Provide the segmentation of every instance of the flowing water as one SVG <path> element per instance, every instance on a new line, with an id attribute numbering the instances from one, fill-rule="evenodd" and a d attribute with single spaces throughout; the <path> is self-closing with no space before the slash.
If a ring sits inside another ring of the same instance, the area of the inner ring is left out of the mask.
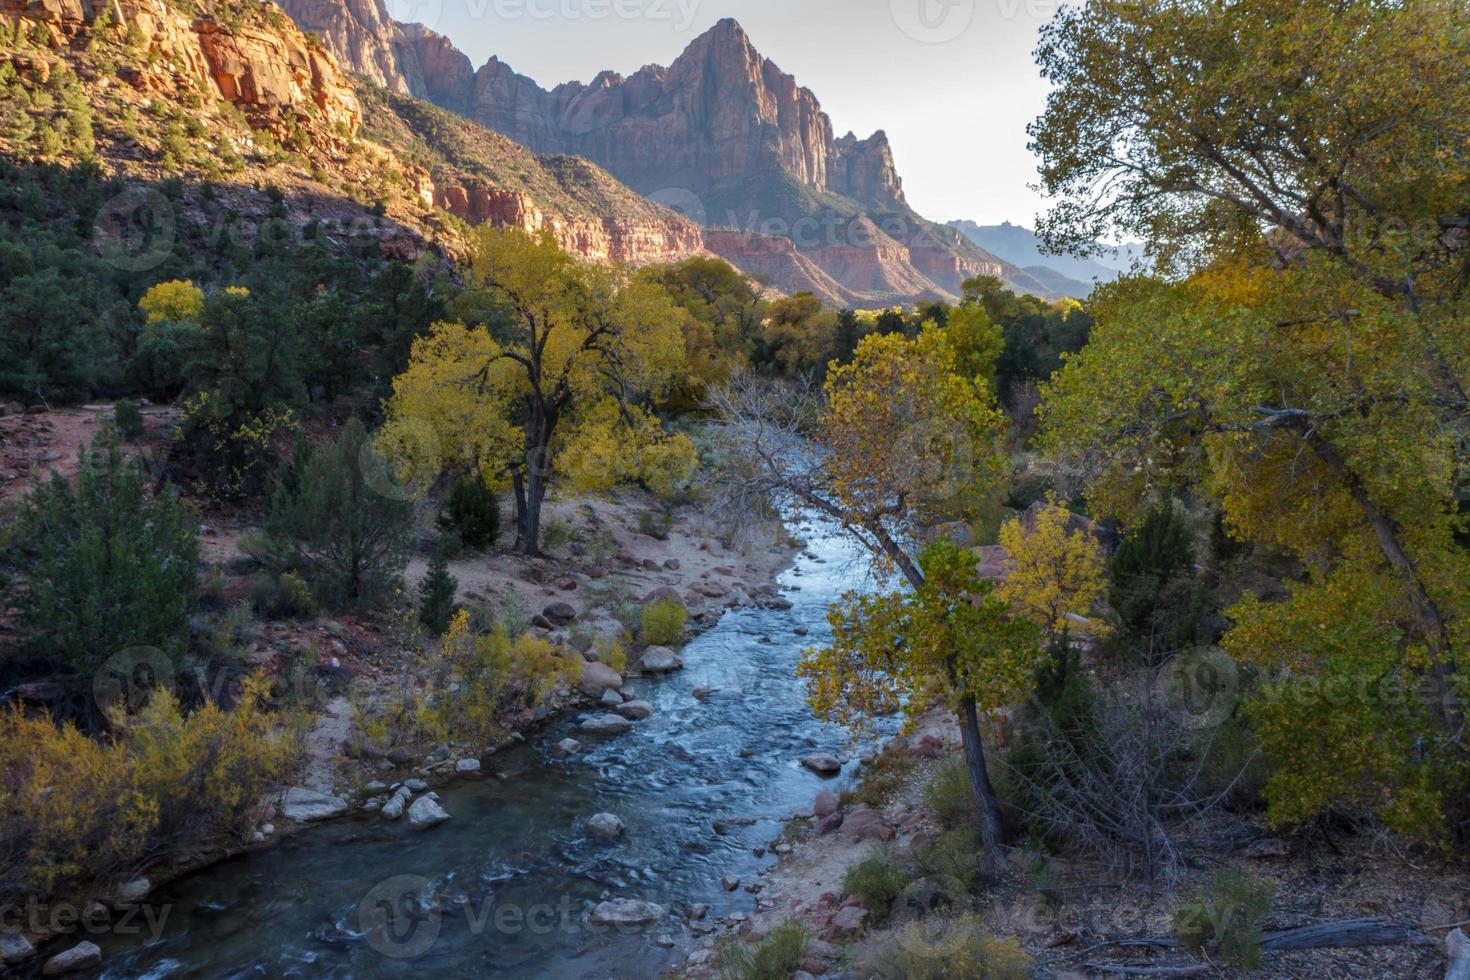
<path id="1" fill-rule="evenodd" d="M 571 717 L 535 733 L 525 744 L 492 757 L 500 777 L 466 780 L 438 789 L 450 821 L 421 833 L 370 814 L 317 826 L 275 846 L 216 865 L 158 890 L 148 901 L 167 916 L 156 940 L 140 920 L 141 936 L 90 937 L 104 947 L 104 977 L 411 977 L 652 977 L 682 954 L 658 945 L 661 938 L 687 950 L 693 939 L 683 918 L 673 914 L 650 928 L 612 930 L 587 925 L 587 911 L 604 898 L 640 898 L 677 911 L 705 903 L 711 917 L 753 910 L 756 896 L 720 886 L 726 874 L 750 883 L 774 856 L 755 856 L 821 788 L 843 786 L 851 777 L 852 763 L 837 780 L 822 780 L 798 764 L 806 753 L 843 749 L 844 733 L 811 717 L 794 671 L 802 647 L 827 638 L 826 608 L 841 592 L 867 583 L 851 544 L 817 527 L 803 528 L 809 549 L 781 579 L 791 610 L 733 610 L 683 650 L 686 669 L 665 679 L 631 680 L 629 689 L 653 703 L 656 714 L 626 735 L 604 739 L 580 736 Z M 617 843 L 597 842 L 582 830 L 587 817 L 605 810 L 622 818 L 628 831 Z M 566 761 L 553 758 L 548 749 L 570 733 L 584 743 L 584 750 Z M 701 702 L 692 692 L 703 685 L 722 689 Z"/>

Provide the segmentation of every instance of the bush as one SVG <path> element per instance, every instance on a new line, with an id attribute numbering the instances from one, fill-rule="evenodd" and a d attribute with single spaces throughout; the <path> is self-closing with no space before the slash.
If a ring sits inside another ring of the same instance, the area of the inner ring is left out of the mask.
<path id="1" fill-rule="evenodd" d="M 135 442 L 144 435 L 145 429 L 143 417 L 138 405 L 133 401 L 125 399 L 117 402 L 114 406 L 114 419 L 119 433 L 123 439 L 129 442 Z"/>
<path id="2" fill-rule="evenodd" d="M 871 944 L 859 958 L 859 975 L 872 980 L 951 980 L 962 977 L 966 980 L 1026 980 L 1031 961 L 1014 939 L 1001 940 L 990 936 L 976 920 L 967 918 L 933 925 L 929 921 L 912 923 L 902 929 Z"/>
<path id="3" fill-rule="evenodd" d="M 545 520 L 542 525 L 541 532 L 541 543 L 543 548 L 547 550 L 559 550 L 567 545 L 572 540 L 573 532 L 569 523 L 563 519 L 552 517 Z"/>
<path id="4" fill-rule="evenodd" d="M 944 827 L 954 828 L 975 825 L 978 815 L 974 794 L 963 755 L 955 754 L 945 759 L 923 789 L 923 796 L 926 804 Z"/>
<path id="5" fill-rule="evenodd" d="M 123 455 L 114 427 L 105 424 L 92 445 L 83 452 L 75 487 L 59 474 L 34 490 L 21 509 L 14 538 L 19 568 L 26 578 L 19 603 L 24 623 L 33 630 L 32 646 L 87 682 L 108 657 L 130 647 L 153 646 L 176 658 L 184 651 L 189 619 L 196 605 L 199 584 L 197 520 L 170 488 L 149 498 L 141 468 Z"/>
<path id="6" fill-rule="evenodd" d="M 228 713 L 210 701 L 186 716 L 171 692 L 158 690 L 138 717 L 117 720 L 122 738 L 96 742 L 69 725 L 59 727 L 46 718 L 28 717 L 15 708 L 0 712 L 0 803 L 8 818 L 0 824 L 0 906 L 13 907 L 26 894 L 44 897 L 79 884 L 136 871 L 140 863 L 215 845 L 246 840 L 252 811 L 270 785 L 288 777 L 302 756 L 304 728 L 300 716 L 276 717 L 262 709 L 269 682 L 262 676 L 247 678 L 235 709 Z"/>
<path id="7" fill-rule="evenodd" d="M 273 620 L 306 618 L 315 614 L 317 610 L 315 597 L 309 584 L 296 573 L 288 571 L 280 574 L 262 573 L 253 577 L 251 583 L 251 606 L 259 616 Z"/>
<path id="8" fill-rule="evenodd" d="M 787 920 L 773 928 L 764 940 L 755 944 L 732 941 L 722 952 L 723 975 L 730 980 L 785 980 L 798 970 L 806 950 L 808 939 L 805 927 L 797 920 Z"/>
<path id="9" fill-rule="evenodd" d="M 266 534 L 304 575 L 324 601 L 336 605 L 354 605 L 374 600 L 396 582 L 406 562 L 413 508 L 394 479 L 392 471 L 373 448 L 360 421 L 352 419 L 338 438 L 316 451 L 302 441 L 289 468 L 282 474 L 267 503 Z"/>
<path id="10" fill-rule="evenodd" d="M 915 854 L 916 864 L 923 875 L 932 878 L 953 899 L 961 898 L 972 890 L 977 882 L 981 855 L 981 847 L 977 830 L 969 828 L 942 831 L 932 844 L 918 849 Z"/>
<path id="11" fill-rule="evenodd" d="M 640 621 L 640 636 L 644 643 L 655 646 L 673 646 L 678 644 L 682 639 L 688 616 L 687 610 L 681 602 L 672 598 L 664 598 L 647 603 L 642 607 Z"/>
<path id="12" fill-rule="evenodd" d="M 1234 870 L 1226 869 L 1217 872 L 1197 891 L 1195 901 L 1178 907 L 1174 915 L 1175 932 L 1185 948 L 1208 952 L 1244 969 L 1257 969 L 1260 965 L 1262 926 L 1271 913 L 1274 898 L 1268 885 L 1250 876 Z"/>
<path id="13" fill-rule="evenodd" d="M 479 478 L 465 477 L 455 482 L 445 500 L 440 519 L 440 528 L 456 531 L 464 547 L 479 549 L 493 546 L 500 534 L 500 513 L 498 500 L 494 492 Z"/>
<path id="14" fill-rule="evenodd" d="M 1165 501 L 1149 510 L 1141 523 L 1124 537 L 1110 564 L 1110 600 L 1124 625 L 1125 637 L 1144 647 L 1148 661 L 1154 663 L 1195 641 L 1203 611 L 1203 596 L 1194 572 L 1193 534 L 1188 521 L 1172 501 Z"/>
<path id="15" fill-rule="evenodd" d="M 912 878 L 888 855 L 871 856 L 847 869 L 843 879 L 843 888 L 846 893 L 861 898 L 869 914 L 870 923 L 881 926 L 889 919 L 895 901 L 904 891 Z"/>
<path id="16" fill-rule="evenodd" d="M 508 713 L 536 708 L 563 683 L 572 684 L 581 673 L 582 658 L 562 658 L 560 649 L 543 639 L 525 634 L 512 638 L 501 628 L 477 637 L 470 628 L 469 612 L 456 612 L 441 643 L 432 689 L 442 692 L 432 701 L 418 704 L 415 718 L 422 732 L 434 741 L 453 741 L 481 745 L 495 744 L 502 729 L 501 720 Z"/>
<path id="17" fill-rule="evenodd" d="M 446 632 L 457 609 L 456 600 L 458 581 L 449 572 L 443 551 L 435 553 L 431 561 L 426 576 L 420 584 L 420 598 L 419 617 L 421 622 L 436 634 Z"/>

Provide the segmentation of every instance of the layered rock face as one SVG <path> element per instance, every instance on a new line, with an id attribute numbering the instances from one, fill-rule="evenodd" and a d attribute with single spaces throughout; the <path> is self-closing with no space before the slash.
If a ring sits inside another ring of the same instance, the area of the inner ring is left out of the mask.
<path id="1" fill-rule="evenodd" d="M 400 62 L 394 44 L 399 34 L 399 27 L 389 16 L 382 0 L 280 0 L 280 5 L 302 30 L 313 32 L 350 70 L 367 78 L 374 83 L 401 94 L 415 94 Z"/>

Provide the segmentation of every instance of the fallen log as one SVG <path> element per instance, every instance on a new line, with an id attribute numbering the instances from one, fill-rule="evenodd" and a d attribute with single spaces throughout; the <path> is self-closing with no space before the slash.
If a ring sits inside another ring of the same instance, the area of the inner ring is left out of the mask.
<path id="1" fill-rule="evenodd" d="M 1318 948 L 1340 948 L 1429 942 L 1428 937 L 1416 927 L 1402 925 L 1383 918 L 1366 918 L 1314 924 L 1265 934 L 1260 947 L 1265 950 L 1296 950 Z"/>

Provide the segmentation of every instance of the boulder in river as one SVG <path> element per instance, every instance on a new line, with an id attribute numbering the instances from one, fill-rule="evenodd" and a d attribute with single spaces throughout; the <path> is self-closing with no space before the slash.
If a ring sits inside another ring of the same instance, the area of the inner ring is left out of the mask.
<path id="1" fill-rule="evenodd" d="M 813 806 L 813 814 L 818 817 L 825 817 L 837 811 L 839 807 L 839 799 L 837 794 L 831 791 L 823 791 L 816 796 Z"/>
<path id="2" fill-rule="evenodd" d="M 641 670 L 646 673 L 656 674 L 669 673 L 680 669 L 684 666 L 682 659 L 671 649 L 659 646 L 654 646 L 648 648 L 643 654 L 640 661 Z"/>
<path id="3" fill-rule="evenodd" d="M 0 961 L 7 965 L 11 965 L 22 962 L 34 956 L 35 951 L 33 946 L 25 936 L 18 932 L 6 932 L 0 935 Z"/>
<path id="4" fill-rule="evenodd" d="M 632 729 L 633 723 L 620 715 L 608 713 L 589 718 L 580 725 L 580 731 L 588 734 L 609 736 L 622 734 L 626 733 Z"/>
<path id="5" fill-rule="evenodd" d="M 281 805 L 283 815 L 287 818 L 300 823 L 311 822 L 331 818 L 346 812 L 349 804 L 341 798 L 301 787 L 291 787 L 283 794 Z"/>
<path id="6" fill-rule="evenodd" d="M 428 796 L 424 796 L 414 801 L 407 811 L 410 829 L 421 830 L 430 828 L 449 819 L 449 814 L 441 807 L 437 801 Z"/>
<path id="7" fill-rule="evenodd" d="M 380 811 L 381 817 L 390 821 L 399 819 L 402 815 L 406 808 L 411 794 L 404 788 L 400 787 L 400 790 L 393 795 L 385 802 Z"/>
<path id="8" fill-rule="evenodd" d="M 456 772 L 462 774 L 475 774 L 481 772 L 481 763 L 479 759 L 465 758 L 457 761 L 455 767 Z"/>
<path id="9" fill-rule="evenodd" d="M 599 903 L 592 911 L 588 919 L 593 925 L 627 926 L 651 925 L 664 918 L 666 911 L 662 906 L 649 902 L 630 899 L 614 899 Z"/>
<path id="10" fill-rule="evenodd" d="M 574 739 L 568 738 L 564 738 L 552 747 L 552 754 L 563 758 L 568 757 L 578 752 L 582 748 L 581 744 Z"/>
<path id="11" fill-rule="evenodd" d="M 621 690 L 623 686 L 623 678 L 617 671 L 605 664 L 598 662 L 588 662 L 584 664 L 575 686 L 580 693 L 591 698 L 601 698 L 606 690 Z"/>
<path id="12" fill-rule="evenodd" d="M 626 832 L 626 826 L 621 819 L 610 813 L 599 813 L 587 820 L 586 829 L 589 834 L 607 840 L 614 840 L 619 838 Z"/>
<path id="13" fill-rule="evenodd" d="M 101 963 L 102 957 L 101 949 L 96 944 L 84 941 L 75 946 L 56 955 L 47 960 L 42 971 L 45 976 L 60 975 L 94 967 Z"/>
<path id="14" fill-rule="evenodd" d="M 152 888 L 151 882 L 147 877 L 139 876 L 128 881 L 119 888 L 116 895 L 118 901 L 125 904 L 136 904 L 144 900 L 150 892 Z"/>
<path id="15" fill-rule="evenodd" d="M 624 717 L 634 721 L 645 720 L 653 715 L 653 708 L 650 702 L 643 700 L 634 700 L 625 702 L 617 706 L 615 710 Z"/>
<path id="16" fill-rule="evenodd" d="M 838 774 L 842 767 L 837 758 L 827 753 L 815 753 L 805 757 L 801 761 L 803 766 L 820 775 L 829 776 Z"/>
<path id="17" fill-rule="evenodd" d="M 621 694 L 616 690 L 609 688 L 603 694 L 600 700 L 600 704 L 605 707 L 612 708 L 616 708 L 624 703 Z"/>

